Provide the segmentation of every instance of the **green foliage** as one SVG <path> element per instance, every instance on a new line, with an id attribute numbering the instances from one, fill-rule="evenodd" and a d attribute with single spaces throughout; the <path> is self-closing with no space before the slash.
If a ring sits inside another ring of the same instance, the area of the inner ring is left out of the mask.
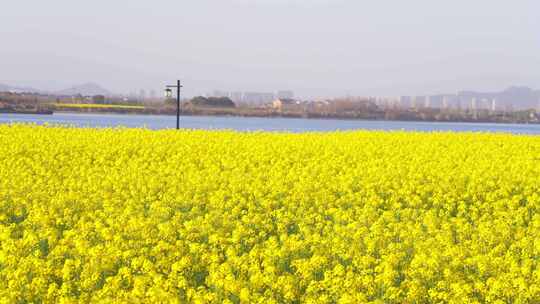
<path id="1" fill-rule="evenodd" d="M 195 97 L 190 101 L 192 105 L 196 106 L 197 107 L 219 107 L 228 108 L 235 107 L 234 103 L 230 98 L 226 97 L 211 97 L 207 98 L 202 96 L 197 96 L 199 97 Z"/>

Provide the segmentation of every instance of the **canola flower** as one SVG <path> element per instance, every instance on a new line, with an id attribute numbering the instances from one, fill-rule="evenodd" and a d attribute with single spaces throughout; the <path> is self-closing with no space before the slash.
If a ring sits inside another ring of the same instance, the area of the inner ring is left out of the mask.
<path id="1" fill-rule="evenodd" d="M 145 109 L 145 106 L 131 105 L 126 105 L 104 104 L 72 104 L 60 103 L 56 103 L 54 104 L 50 104 L 59 109 L 66 108 L 72 108 L 93 109 Z"/>
<path id="2" fill-rule="evenodd" d="M 13 124 L 0 126 L 0 303 L 310 303 L 540 303 L 540 137 L 503 134 L 378 132 L 360 131 L 300 134 L 220 131 L 189 131 L 129 129 L 87 129 Z"/>

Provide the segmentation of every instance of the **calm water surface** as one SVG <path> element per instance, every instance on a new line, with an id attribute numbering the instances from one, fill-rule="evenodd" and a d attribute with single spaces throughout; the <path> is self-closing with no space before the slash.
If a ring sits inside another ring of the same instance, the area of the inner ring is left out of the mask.
<path id="1" fill-rule="evenodd" d="M 540 125 L 526 124 L 461 123 L 415 122 L 393 121 L 338 120 L 306 119 L 276 118 L 213 117 L 208 116 L 182 116 L 181 121 L 181 127 L 188 129 L 229 129 L 243 131 L 280 131 L 297 132 L 320 131 L 349 130 L 363 129 L 370 130 L 396 130 L 419 131 L 447 131 L 470 132 L 503 132 L 519 134 L 540 134 Z M 0 123 L 14 123 L 57 124 L 84 127 L 143 127 L 151 129 L 161 129 L 174 128 L 176 124 L 176 117 L 172 116 L 137 115 L 90 114 L 70 113 L 56 113 L 52 115 L 0 114 Z"/>

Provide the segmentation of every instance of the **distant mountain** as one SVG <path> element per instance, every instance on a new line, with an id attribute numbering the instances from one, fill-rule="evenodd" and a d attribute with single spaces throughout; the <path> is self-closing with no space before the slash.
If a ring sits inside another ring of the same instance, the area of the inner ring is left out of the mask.
<path id="1" fill-rule="evenodd" d="M 510 87 L 504 91 L 499 94 L 499 99 L 504 102 L 512 104 L 518 108 L 523 109 L 528 109 L 537 108 L 539 100 L 537 94 L 531 89 L 527 87 Z"/>
<path id="2" fill-rule="evenodd" d="M 29 87 L 24 87 L 12 86 L 4 84 L 0 84 L 0 92 L 8 92 L 27 93 L 47 93 L 43 90 L 41 90 Z"/>
<path id="3" fill-rule="evenodd" d="M 63 90 L 56 92 L 55 91 L 55 95 L 81 95 L 86 96 L 103 95 L 108 96 L 112 95 L 112 93 L 106 89 L 105 89 L 97 84 L 93 83 L 88 83 L 76 86 Z"/>
<path id="4" fill-rule="evenodd" d="M 463 91 L 458 93 L 458 96 L 463 100 L 467 101 L 475 98 L 480 103 L 483 99 L 488 101 L 495 100 L 501 106 L 511 106 L 515 109 L 532 109 L 538 107 L 540 100 L 540 91 L 535 91 L 530 88 L 522 86 L 512 86 L 501 92 L 485 92 Z"/>
<path id="5" fill-rule="evenodd" d="M 70 88 L 55 92 L 50 92 L 43 90 L 33 88 L 29 87 L 23 87 L 15 86 L 4 84 L 0 84 L 0 92 L 30 93 L 35 93 L 46 94 L 70 96 L 77 95 L 90 96 L 101 95 L 110 96 L 113 94 L 106 89 L 94 83 L 86 83 L 81 85 L 75 86 Z"/>

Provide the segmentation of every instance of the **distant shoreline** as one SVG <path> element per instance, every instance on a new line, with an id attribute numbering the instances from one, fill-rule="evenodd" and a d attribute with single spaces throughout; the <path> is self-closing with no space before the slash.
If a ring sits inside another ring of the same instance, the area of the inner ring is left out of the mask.
<path id="1" fill-rule="evenodd" d="M 400 112 L 399 115 L 388 115 L 384 112 L 366 112 L 344 113 L 339 114 L 333 113 L 289 112 L 278 112 L 270 109 L 248 108 L 190 108 L 182 110 L 181 116 L 233 117 L 260 118 L 279 118 L 302 119 L 329 120 L 360 121 L 385 121 L 408 122 L 443 123 L 468 123 L 513 124 L 531 124 L 536 125 L 540 124 L 540 120 L 526 119 L 518 119 L 510 113 L 480 117 L 474 119 L 471 115 L 465 116 L 435 114 L 426 115 L 426 113 L 414 112 Z M 176 109 L 168 108 L 138 107 L 124 107 L 112 108 L 108 107 L 98 108 L 78 108 L 74 107 L 67 109 L 39 109 L 35 110 L 21 109 L 0 109 L 0 114 L 51 115 L 55 113 L 78 114 L 113 115 L 123 115 L 128 116 L 133 115 L 176 116 Z M 419 120 L 419 116 L 424 117 Z"/>
<path id="2" fill-rule="evenodd" d="M 452 123 L 461 124 L 465 123 L 470 124 L 509 124 L 516 124 L 525 125 L 529 124 L 534 125 L 539 125 L 540 122 L 507 121 L 474 120 L 432 120 L 398 119 L 370 118 L 357 118 L 334 116 L 318 116 L 282 115 L 269 115 L 265 116 L 225 114 L 216 114 L 198 113 L 182 112 L 181 117 L 214 117 L 247 118 L 285 119 L 298 119 L 321 120 L 359 121 L 402 122 L 435 123 Z M 175 114 L 167 113 L 142 113 L 131 111 L 124 112 L 106 111 L 54 111 L 54 113 L 44 115 L 59 114 L 79 114 L 102 115 L 140 116 L 164 116 L 168 117 L 175 116 Z M 1 114 L 21 114 L 42 115 L 37 113 L 0 113 Z"/>
<path id="3" fill-rule="evenodd" d="M 18 114 L 37 115 L 50 115 L 54 114 L 54 111 L 50 110 L 22 110 L 4 109 L 0 109 L 0 114 Z"/>

